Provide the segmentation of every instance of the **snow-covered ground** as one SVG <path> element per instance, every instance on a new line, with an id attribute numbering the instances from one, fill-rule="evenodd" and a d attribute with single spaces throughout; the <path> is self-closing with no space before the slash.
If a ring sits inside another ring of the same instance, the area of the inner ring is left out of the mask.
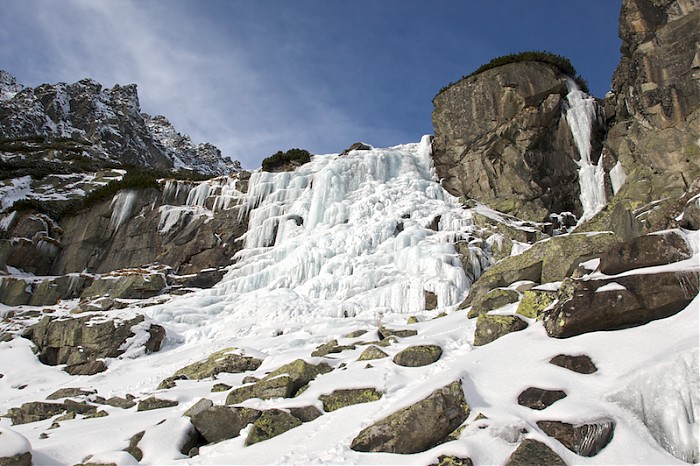
<path id="1" fill-rule="evenodd" d="M 12 426 L 7 418 L 0 419 L 0 451 L 22 450 L 22 437 L 9 435 L 12 445 L 2 445 L 7 428 L 29 440 L 35 464 L 75 464 L 94 454 L 91 461 L 127 464 L 134 459 L 122 451 L 133 434 L 144 431 L 142 464 L 429 464 L 442 454 L 469 457 L 477 464 L 503 464 L 524 437 L 545 442 L 569 464 L 684 464 L 663 446 L 698 459 L 698 351 L 700 298 L 672 317 L 627 330 L 591 333 L 561 340 L 548 337 L 542 324 L 531 319 L 529 327 L 480 347 L 472 346 L 476 319 L 468 319 L 465 311 L 455 311 L 471 286 L 453 246 L 455 239 L 470 240 L 476 248 L 472 215 L 437 184 L 426 137 L 419 143 L 352 153 L 346 156 L 321 155 L 292 173 L 255 173 L 250 181 L 247 203 L 251 221 L 239 259 L 217 286 L 138 310 L 166 327 L 169 333 L 162 351 L 147 355 L 128 350 L 127 357 L 108 360 L 109 370 L 93 376 L 73 376 L 38 361 L 28 340 L 18 338 L 0 345 L 0 413 L 29 401 L 40 401 L 60 387 L 92 388 L 102 397 L 132 395 L 141 400 L 151 395 L 180 402 L 176 407 L 144 411 L 102 406 L 108 417 L 62 421 L 59 428 L 49 430 L 52 420 Z M 325 361 L 336 370 L 317 377 L 301 395 L 293 399 L 247 400 L 241 406 L 263 409 L 314 405 L 323 408 L 317 397 L 340 388 L 374 387 L 384 393 L 382 400 L 338 409 L 269 440 L 245 447 L 246 428 L 240 437 L 201 447 L 198 456 L 188 458 L 178 452 L 177 441 L 190 426 L 182 414 L 201 397 L 222 404 L 228 392 L 210 392 L 216 382 L 238 387 L 246 375 L 260 376 L 300 357 L 314 363 Z M 419 454 L 360 453 L 349 449 L 353 438 L 366 426 L 423 398 L 454 380 L 461 380 L 471 412 L 460 438 Z M 576 424 L 603 419 L 610 418 L 617 424 L 612 442 L 595 457 L 585 458 L 573 453 L 537 428 L 537 420 L 559 420 Z M 158 383 L 178 370 L 227 346 L 265 360 L 258 370 L 244 374 L 219 374 L 217 380 L 179 381 L 174 389 L 157 390 Z M 336 338 L 341 346 L 375 339 L 378 325 L 417 330 L 418 334 L 383 348 L 391 357 L 367 362 L 357 360 L 365 345 L 316 359 L 309 355 L 316 347 Z M 417 368 L 397 366 L 390 358 L 405 347 L 417 344 L 437 344 L 444 351 L 437 363 Z M 567 397 L 539 412 L 519 405 L 516 397 L 528 387 L 565 390 Z M 557 354 L 589 355 L 599 370 L 586 376 L 548 363 Z M 437 294 L 438 309 L 425 311 L 424 291 Z M 63 302 L 54 313 L 66 313 L 76 302 Z M 360 328 L 369 332 L 355 339 L 344 336 Z M 406 325 L 408 315 L 418 316 L 419 323 Z M 0 315 L 14 309 L 0 305 Z M 514 312 L 514 304 L 497 312 Z M 128 309 L 109 314 L 129 313 Z"/>

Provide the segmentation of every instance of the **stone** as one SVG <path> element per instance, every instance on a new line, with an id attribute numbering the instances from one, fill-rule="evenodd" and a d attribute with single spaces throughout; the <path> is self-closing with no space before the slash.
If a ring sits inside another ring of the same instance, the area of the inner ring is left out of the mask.
<path id="1" fill-rule="evenodd" d="M 212 377 L 220 373 L 238 373 L 256 370 L 262 363 L 262 360 L 253 357 L 236 354 L 231 352 L 236 348 L 226 348 L 212 354 L 205 360 L 194 363 L 183 368 L 177 371 L 173 376 L 184 376 L 189 379 L 194 380 L 200 380 L 205 378 Z"/>
<path id="2" fill-rule="evenodd" d="M 406 323 L 407 325 L 414 324 L 418 323 L 419 321 L 417 317 L 415 316 L 409 316 Z"/>
<path id="3" fill-rule="evenodd" d="M 651 321 L 668 317 L 684 309 L 700 291 L 699 281 L 700 273 L 697 269 L 644 274 L 630 274 L 614 278 L 596 279 L 575 279 L 571 281 L 569 290 L 565 290 L 566 296 L 560 299 L 543 317 L 545 328 L 550 336 L 557 338 L 566 338 L 595 331 L 616 330 L 643 325 Z"/>
<path id="4" fill-rule="evenodd" d="M 208 443 L 212 443 L 236 437 L 240 435 L 240 431 L 249 424 L 253 423 L 262 414 L 259 410 L 238 407 L 220 406 L 213 406 L 197 413 L 191 417 L 191 421 L 196 430 L 201 434 Z"/>
<path id="5" fill-rule="evenodd" d="M 438 305 L 438 299 L 437 295 L 433 292 L 426 290 L 424 290 L 424 294 L 425 308 L 427 310 L 432 310 L 437 309 Z"/>
<path id="6" fill-rule="evenodd" d="M 566 463 L 553 450 L 543 443 L 533 439 L 525 439 L 520 444 L 516 450 L 511 455 L 507 461 L 505 466 L 528 466 L 537 465 L 566 466 Z"/>
<path id="7" fill-rule="evenodd" d="M 350 152 L 355 151 L 368 151 L 372 149 L 373 148 L 369 145 L 362 142 L 356 142 L 349 146 L 349 147 L 339 154 L 341 156 L 348 155 Z"/>
<path id="8" fill-rule="evenodd" d="M 393 361 L 395 364 L 406 367 L 419 367 L 429 365 L 439 360 L 442 355 L 442 347 L 435 345 L 416 345 L 414 346 L 410 346 L 401 351 L 394 356 Z"/>
<path id="9" fill-rule="evenodd" d="M 48 400 L 55 400 L 63 398 L 76 397 L 80 397 L 90 395 L 97 392 L 94 390 L 85 390 L 80 388 L 74 387 L 65 387 L 67 388 L 62 388 L 55 391 L 45 398 Z"/>
<path id="10" fill-rule="evenodd" d="M 108 369 L 103 360 L 96 360 L 94 361 L 86 361 L 86 362 L 68 365 L 64 370 L 71 375 L 94 375 L 98 373 L 103 372 Z"/>
<path id="11" fill-rule="evenodd" d="M 31 452 L 25 452 L 23 453 L 19 453 L 15 455 L 8 457 L 0 457 L 0 466 L 32 466 L 32 456 Z"/>
<path id="12" fill-rule="evenodd" d="M 129 409 L 137 404 L 131 399 L 123 398 L 115 396 L 105 400 L 105 404 L 123 409 Z"/>
<path id="13" fill-rule="evenodd" d="M 175 400 L 159 399 L 154 397 L 150 397 L 138 402 L 137 411 L 145 411 L 170 407 L 176 406 L 180 403 Z"/>
<path id="14" fill-rule="evenodd" d="M 226 405 L 237 404 L 251 398 L 267 399 L 280 398 L 289 398 L 293 396 L 294 383 L 292 378 L 286 374 L 268 379 L 267 378 L 252 385 L 245 386 L 234 389 L 227 395 L 226 401 Z"/>
<path id="15" fill-rule="evenodd" d="M 371 360 L 380 359 L 388 357 L 389 355 L 376 346 L 372 345 L 366 348 L 360 355 L 358 358 L 358 361 Z"/>
<path id="16" fill-rule="evenodd" d="M 311 406 L 297 407 L 289 408 L 289 413 L 304 423 L 312 421 L 323 415 L 323 413 L 315 406 L 309 405 Z"/>
<path id="17" fill-rule="evenodd" d="M 378 330 L 379 338 L 383 339 L 387 338 L 391 336 L 401 338 L 405 338 L 415 336 L 418 334 L 418 331 L 413 329 L 392 329 L 382 326 Z"/>
<path id="18" fill-rule="evenodd" d="M 529 325 L 517 316 L 504 316 L 485 314 L 478 315 L 474 338 L 474 346 L 481 346 L 490 343 L 499 338 L 513 332 L 524 330 Z"/>
<path id="19" fill-rule="evenodd" d="M 634 269 L 659 265 L 663 265 L 687 259 L 693 256 L 693 251 L 685 235 L 679 230 L 668 230 L 634 238 L 611 246 L 600 258 L 599 271 L 607 275 L 614 275 Z"/>
<path id="20" fill-rule="evenodd" d="M 158 352 L 161 348 L 163 341 L 165 340 L 166 332 L 165 328 L 160 325 L 156 324 L 151 324 L 148 328 L 149 337 L 144 346 L 147 354 L 155 352 Z"/>
<path id="21" fill-rule="evenodd" d="M 453 456 L 442 455 L 438 457 L 436 464 L 435 462 L 428 466 L 473 466 L 473 463 L 470 458 L 464 458 Z"/>
<path id="22" fill-rule="evenodd" d="M 345 338 L 356 338 L 361 336 L 367 333 L 367 330 L 361 329 L 357 330 L 356 330 L 345 335 Z"/>
<path id="23" fill-rule="evenodd" d="M 566 119 L 562 117 L 561 108 L 566 93 L 565 76 L 552 65 L 533 61 L 506 64 L 463 79 L 442 90 L 433 100 L 433 156 L 437 173 L 447 191 L 456 196 L 478 200 L 497 210 L 525 219 L 539 222 L 545 220 L 551 212 L 569 211 L 581 215 L 579 195 L 577 161 L 579 157 Z M 596 122 L 592 141 L 594 157 L 600 153 L 603 132 Z"/>
<path id="24" fill-rule="evenodd" d="M 544 310 L 556 301 L 557 297 L 557 292 L 553 291 L 533 289 L 523 291 L 523 297 L 520 302 L 516 311 L 516 314 L 521 315 L 528 318 L 535 319 L 539 318 Z"/>
<path id="25" fill-rule="evenodd" d="M 230 390 L 233 386 L 223 383 L 218 383 L 213 385 L 210 391 L 213 392 L 221 392 Z"/>
<path id="26" fill-rule="evenodd" d="M 179 375 L 177 376 L 171 376 L 161 381 L 157 387 L 158 390 L 165 389 L 169 389 L 173 388 L 177 386 L 177 380 L 187 380 L 187 377 L 184 375 Z"/>
<path id="27" fill-rule="evenodd" d="M 477 316 L 502 307 L 509 304 L 517 302 L 520 298 L 520 294 L 516 291 L 511 289 L 496 288 L 486 293 L 482 296 L 474 300 L 471 309 L 468 314 L 469 319 Z"/>
<path id="28" fill-rule="evenodd" d="M 550 238 L 533 244 L 531 248 L 515 256 L 510 256 L 489 268 L 472 286 L 465 302 L 460 305 L 462 309 L 482 298 L 487 293 L 495 288 L 506 287 L 518 281 L 528 280 L 538 283 L 545 283 L 561 281 L 572 274 L 580 263 L 602 255 L 612 244 L 619 241 L 619 237 L 613 233 L 607 232 L 599 232 L 594 234 L 576 233 Z"/>
<path id="29" fill-rule="evenodd" d="M 193 417 L 198 413 L 213 406 L 213 401 L 205 398 L 202 398 L 192 405 L 182 416 Z"/>
<path id="30" fill-rule="evenodd" d="M 344 389 L 336 390 L 329 394 L 319 396 L 319 399 L 323 404 L 324 411 L 329 412 L 351 405 L 376 401 L 382 398 L 383 393 L 373 388 L 359 388 L 355 389 Z"/>
<path id="31" fill-rule="evenodd" d="M 324 363 L 316 365 L 310 364 L 300 358 L 288 364 L 284 365 L 268 374 L 263 380 L 268 380 L 283 374 L 287 374 L 291 380 L 292 386 L 291 396 L 294 396 L 300 388 L 308 383 L 319 375 L 332 371 L 331 367 Z"/>
<path id="32" fill-rule="evenodd" d="M 682 219 L 680 223 L 680 227 L 690 230 L 700 230 L 700 195 L 697 195 L 687 202 L 683 209 L 682 215 Z"/>
<path id="33" fill-rule="evenodd" d="M 518 404 L 535 410 L 542 410 L 550 406 L 557 401 L 567 397 L 566 392 L 559 390 L 550 390 L 533 387 L 529 387 L 518 396 Z"/>
<path id="34" fill-rule="evenodd" d="M 84 416 L 84 419 L 89 419 L 105 417 L 109 415 L 106 411 L 102 410 L 96 410 L 96 411 L 89 413 Z"/>
<path id="35" fill-rule="evenodd" d="M 538 421 L 537 426 L 548 435 L 554 438 L 564 445 L 569 450 L 581 456 L 588 457 L 592 457 L 598 454 L 613 438 L 615 427 L 614 421 L 607 419 L 601 420 L 585 424 L 575 425 L 559 421 Z"/>
<path id="36" fill-rule="evenodd" d="M 338 344 L 337 340 L 333 340 L 328 342 L 317 347 L 311 354 L 312 357 L 320 357 L 325 356 L 331 352 Z"/>
<path id="37" fill-rule="evenodd" d="M 89 287 L 85 289 L 81 295 L 82 298 L 89 298 L 107 296 L 113 299 L 119 298 L 126 299 L 146 299 L 160 294 L 166 287 L 167 283 L 164 275 L 160 273 L 146 273 L 135 271 L 137 272 L 118 272 L 103 276 L 95 280 Z"/>
<path id="38" fill-rule="evenodd" d="M 6 304 L 8 306 L 17 306 L 29 304 L 32 296 L 32 284 L 20 278 L 8 277 L 0 277 L 0 303 Z"/>
<path id="39" fill-rule="evenodd" d="M 264 411 L 253 423 L 245 442 L 246 446 L 254 444 L 272 438 L 301 425 L 301 421 L 291 414 L 281 410 L 275 409 Z"/>
<path id="40" fill-rule="evenodd" d="M 19 407 L 11 408 L 7 411 L 6 417 L 10 418 L 13 425 L 29 423 L 51 418 L 66 411 L 66 406 L 62 403 L 27 402 L 23 404 Z"/>
<path id="41" fill-rule="evenodd" d="M 465 421 L 469 413 L 469 407 L 465 401 L 462 387 L 459 382 L 453 382 L 433 392 L 426 398 L 410 406 L 400 410 L 364 429 L 352 440 L 351 450 L 363 452 L 381 452 L 405 454 L 410 454 L 425 451 L 439 443 Z"/>
<path id="42" fill-rule="evenodd" d="M 549 362 L 553 364 L 581 374 L 591 374 L 597 372 L 597 368 L 589 356 L 585 355 L 569 355 L 561 354 L 552 358 Z"/>
<path id="43" fill-rule="evenodd" d="M 137 461 L 141 461 L 143 458 L 143 454 L 142 449 L 138 448 L 138 444 L 144 436 L 145 430 L 135 434 L 130 438 L 128 447 L 123 450 L 132 455 Z"/>

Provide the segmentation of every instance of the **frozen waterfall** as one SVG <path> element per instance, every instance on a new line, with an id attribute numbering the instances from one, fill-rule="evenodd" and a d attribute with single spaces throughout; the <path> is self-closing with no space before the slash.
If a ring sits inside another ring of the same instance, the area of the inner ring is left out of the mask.
<path id="1" fill-rule="evenodd" d="M 572 79 L 567 78 L 567 93 L 566 119 L 572 133 L 580 158 L 578 162 L 579 172 L 580 198 L 583 210 L 583 214 L 579 222 L 587 221 L 606 205 L 606 198 L 604 180 L 605 173 L 602 165 L 595 165 L 591 159 L 591 139 L 593 124 L 596 117 L 595 99 L 581 91 Z"/>

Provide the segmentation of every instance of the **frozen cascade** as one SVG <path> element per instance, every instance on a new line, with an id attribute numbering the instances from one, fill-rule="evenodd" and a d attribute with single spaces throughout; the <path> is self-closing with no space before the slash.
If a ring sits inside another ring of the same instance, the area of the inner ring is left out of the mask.
<path id="1" fill-rule="evenodd" d="M 295 171 L 277 173 L 257 172 L 252 175 L 241 215 L 249 214 L 249 228 L 244 237 L 244 249 L 237 254 L 237 261 L 217 287 L 181 298 L 177 307 L 154 307 L 154 316 L 159 320 L 206 326 L 223 317 L 239 321 L 261 315 L 276 321 L 312 314 L 334 317 L 370 312 L 375 314 L 417 312 L 425 309 L 424 292 L 429 290 L 438 296 L 438 306 L 447 307 L 460 303 L 472 281 L 465 273 L 453 245 L 454 239 L 464 239 L 473 224 L 470 213 L 439 186 L 430 157 L 430 138 L 425 136 L 421 142 L 345 155 L 318 155 Z M 441 216 L 438 232 L 428 228 L 437 216 Z M 481 252 L 469 260 L 483 264 Z"/>
<path id="2" fill-rule="evenodd" d="M 134 190 L 121 190 L 114 197 L 111 204 L 112 210 L 110 221 L 110 225 L 113 231 L 118 230 L 121 225 L 130 217 L 138 197 L 138 191 Z"/>
<path id="3" fill-rule="evenodd" d="M 604 207 L 606 203 L 606 198 L 604 180 L 605 173 L 602 165 L 595 165 L 591 160 L 591 144 L 592 124 L 596 117 L 595 100 L 580 90 L 572 79 L 568 78 L 566 83 L 568 92 L 567 97 L 566 118 L 581 159 L 577 163 L 579 167 L 580 198 L 583 209 L 583 214 L 579 223 L 589 219 Z"/>
<path id="4" fill-rule="evenodd" d="M 673 359 L 635 372 L 633 380 L 623 389 L 609 398 L 635 413 L 644 424 L 657 442 L 666 450 L 678 459 L 690 463 L 700 463 L 700 370 L 698 364 L 698 352 L 696 348 L 680 353 L 673 353 Z"/>

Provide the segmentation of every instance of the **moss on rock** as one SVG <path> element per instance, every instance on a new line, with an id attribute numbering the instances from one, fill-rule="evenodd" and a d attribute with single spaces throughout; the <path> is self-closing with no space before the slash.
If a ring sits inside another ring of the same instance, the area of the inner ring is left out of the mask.
<path id="1" fill-rule="evenodd" d="M 468 314 L 469 319 L 477 316 L 502 307 L 509 304 L 516 302 L 520 299 L 520 295 L 517 291 L 510 289 L 496 288 L 486 293 L 486 294 L 474 301 L 471 309 Z"/>
<path id="2" fill-rule="evenodd" d="M 256 370 L 261 364 L 262 360 L 248 356 L 244 356 L 232 353 L 236 348 L 226 348 L 212 354 L 205 360 L 200 361 L 187 366 L 177 371 L 173 377 L 184 376 L 192 380 L 198 380 L 214 376 L 220 373 L 237 373 Z"/>
<path id="3" fill-rule="evenodd" d="M 367 348 L 362 352 L 358 358 L 358 361 L 372 360 L 385 358 L 389 355 L 376 346 L 372 345 Z"/>
<path id="4" fill-rule="evenodd" d="M 336 390 L 330 394 L 326 395 L 322 395 L 318 398 L 323 404 L 324 409 L 327 413 L 351 405 L 376 401 L 382 398 L 383 393 L 373 388 L 360 388 L 358 389 L 346 389 Z"/>
<path id="5" fill-rule="evenodd" d="M 291 414 L 281 410 L 275 409 L 264 411 L 253 423 L 252 427 L 245 442 L 246 446 L 254 444 L 277 436 L 291 429 L 302 425 L 302 422 Z"/>
<path id="6" fill-rule="evenodd" d="M 525 329 L 529 325 L 517 316 L 502 316 L 496 315 L 482 314 L 478 316 L 474 337 L 474 346 L 481 346 L 489 343 L 509 333 Z"/>
<path id="7" fill-rule="evenodd" d="M 526 290 L 521 301 L 520 302 L 516 313 L 525 317 L 534 319 L 540 317 L 541 312 L 556 301 L 557 292 L 538 290 Z"/>
<path id="8" fill-rule="evenodd" d="M 395 364 L 406 367 L 419 367 L 431 364 L 439 360 L 442 354 L 442 347 L 435 345 L 417 345 L 408 347 L 396 354 L 393 359 Z"/>

